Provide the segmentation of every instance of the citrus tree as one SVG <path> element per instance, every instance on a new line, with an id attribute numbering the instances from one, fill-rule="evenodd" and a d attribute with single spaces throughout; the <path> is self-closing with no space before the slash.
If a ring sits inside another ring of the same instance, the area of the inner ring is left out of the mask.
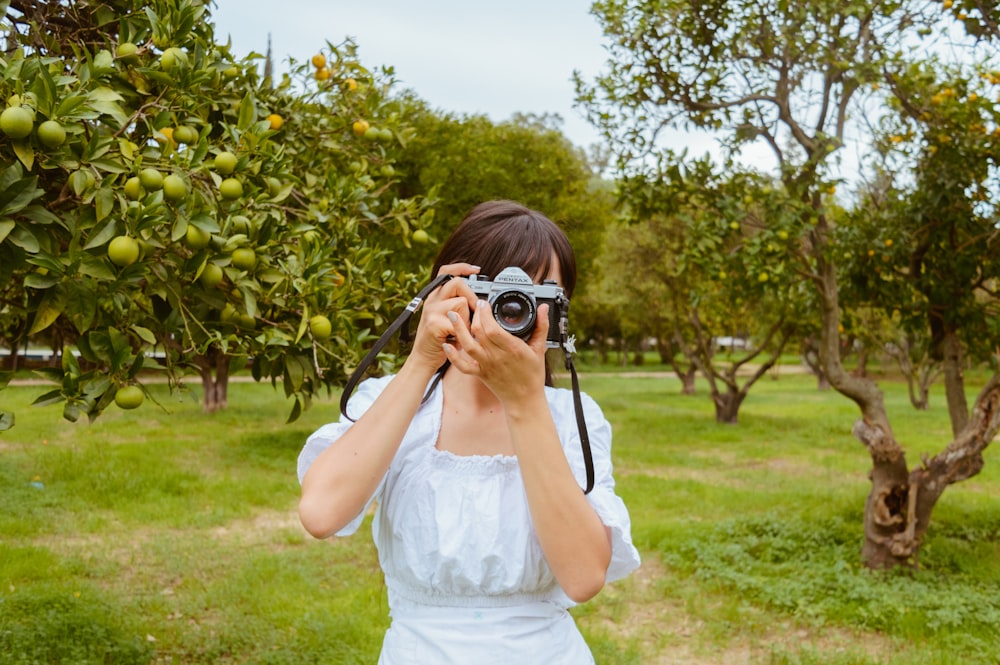
<path id="1" fill-rule="evenodd" d="M 841 360 L 842 324 L 835 235 L 836 217 L 831 214 L 829 195 L 838 153 L 848 136 L 850 112 L 865 112 L 862 102 L 885 106 L 894 78 L 907 71 L 913 61 L 925 60 L 938 39 L 954 39 L 952 6 L 978 3 L 897 2 L 877 5 L 859 0 L 794 3 L 781 1 L 721 0 L 693 4 L 682 0 L 601 0 L 593 6 L 608 41 L 608 68 L 593 82 L 578 81 L 578 98 L 615 146 L 620 172 L 627 174 L 662 150 L 660 133 L 663 128 L 697 128 L 720 133 L 723 147 L 737 148 L 751 141 L 764 141 L 775 157 L 775 170 L 788 201 L 794 201 L 800 216 L 790 257 L 815 295 L 819 309 L 819 362 L 825 376 L 834 388 L 858 405 L 861 416 L 853 431 L 870 453 L 872 482 L 865 509 L 862 559 L 870 568 L 915 565 L 935 503 L 947 486 L 975 474 L 983 465 L 982 452 L 1000 428 L 1000 375 L 992 376 L 972 407 L 968 424 L 931 463 L 909 468 L 903 446 L 894 435 L 881 391 L 875 381 L 846 371 Z M 959 27 L 993 21 L 995 12 L 990 5 L 969 15 L 962 9 Z M 957 197 L 971 194 L 957 188 L 948 194 Z"/>
<path id="2" fill-rule="evenodd" d="M 141 383 L 151 373 L 161 373 L 175 386 L 192 371 L 201 376 L 206 410 L 224 408 L 229 371 L 250 364 L 254 378 L 279 383 L 293 402 L 290 418 L 295 419 L 317 391 L 339 385 L 373 326 L 408 298 L 414 277 L 393 270 L 377 237 L 409 236 L 425 210 L 423 200 L 395 197 L 389 173 L 406 130 L 388 110 L 389 72 L 372 72 L 357 61 L 353 43 L 327 44 L 274 87 L 262 84 L 252 55 L 238 59 L 215 38 L 207 4 L 198 0 L 120 0 L 100 3 L 26 2 L 0 2 L 8 23 L 7 48 L 0 57 L 0 98 L 6 100 L 0 126 L 0 329 L 13 349 L 36 343 L 61 350 L 61 367 L 39 370 L 57 385 L 38 397 L 37 404 L 62 403 L 65 418 L 96 417 L 113 402 L 134 409 L 148 396 Z M 13 414 L 2 414 L 4 428 L 13 424 Z"/>
<path id="3" fill-rule="evenodd" d="M 647 322 L 647 333 L 666 337 L 707 380 L 717 422 L 737 424 L 739 409 L 754 384 L 774 365 L 798 328 L 798 319 L 808 310 L 794 263 L 789 260 L 789 244 L 795 242 L 800 216 L 769 177 L 733 167 L 719 169 L 708 158 L 681 163 L 669 153 L 653 168 L 640 170 L 621 179 L 621 190 L 632 224 L 613 245 L 615 252 L 604 260 L 616 280 L 613 290 L 628 294 L 622 316 Z"/>

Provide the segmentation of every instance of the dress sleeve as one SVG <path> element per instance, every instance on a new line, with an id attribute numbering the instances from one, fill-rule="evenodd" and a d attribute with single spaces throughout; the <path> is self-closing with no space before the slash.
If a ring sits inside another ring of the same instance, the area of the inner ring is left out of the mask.
<path id="1" fill-rule="evenodd" d="M 606 575 L 606 582 L 610 583 L 626 576 L 639 567 L 640 557 L 637 548 L 632 544 L 630 518 L 627 508 L 615 491 L 611 454 L 612 428 L 597 403 L 586 394 L 581 394 L 584 415 L 594 464 L 595 480 L 593 490 L 586 496 L 589 502 L 604 524 L 611 532 L 612 556 Z M 571 403 L 568 418 L 571 423 L 569 440 L 568 457 L 575 474 L 583 486 L 586 476 L 575 413 Z"/>
<path id="2" fill-rule="evenodd" d="M 341 415 L 340 420 L 322 426 L 309 436 L 298 457 L 297 466 L 297 473 L 300 484 L 313 463 L 321 453 L 334 443 L 353 425 L 353 421 Z M 347 413 L 356 421 L 367 410 L 384 389 L 392 377 L 388 376 L 380 378 L 370 378 L 360 383 L 357 390 L 348 403 Z M 355 533 L 362 522 L 368 507 L 382 489 L 381 484 L 359 515 L 334 535 L 345 536 Z"/>

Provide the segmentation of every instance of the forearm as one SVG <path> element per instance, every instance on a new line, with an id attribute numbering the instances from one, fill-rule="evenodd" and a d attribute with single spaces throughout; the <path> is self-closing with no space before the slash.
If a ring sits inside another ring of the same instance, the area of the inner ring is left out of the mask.
<path id="1" fill-rule="evenodd" d="M 573 474 L 562 448 L 546 401 L 542 398 L 523 408 L 508 409 L 508 420 L 520 466 L 534 527 L 547 561 L 564 591 L 573 601 L 582 602 L 596 595 L 602 587 L 611 556 L 610 536 L 607 529 L 589 503 Z"/>
<path id="2" fill-rule="evenodd" d="M 303 479 L 299 508 L 300 520 L 309 533 L 318 538 L 325 538 L 340 530 L 361 512 L 383 478 L 420 404 L 421 399 L 434 370 L 432 366 L 408 361 L 364 414 L 335 442 L 316 458 Z"/>

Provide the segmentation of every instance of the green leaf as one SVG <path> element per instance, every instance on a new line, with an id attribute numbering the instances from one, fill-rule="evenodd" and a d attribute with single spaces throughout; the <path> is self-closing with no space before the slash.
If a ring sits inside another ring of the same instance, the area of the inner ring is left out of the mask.
<path id="1" fill-rule="evenodd" d="M 15 417 L 12 412 L 0 411 L 0 431 L 6 431 L 12 428 L 15 423 Z M 4 6 L 6 2 L 0 1 L 0 15 L 6 10 Z"/>
<path id="2" fill-rule="evenodd" d="M 95 205 L 96 219 L 99 223 L 113 211 L 115 202 L 114 192 L 109 188 L 102 187 L 97 192 L 95 199 Z"/>
<path id="3" fill-rule="evenodd" d="M 64 293 L 61 288 L 57 287 L 47 291 L 36 311 L 34 320 L 28 333 L 29 337 L 47 328 L 58 319 L 64 308 Z"/>
<path id="4" fill-rule="evenodd" d="M 238 121 L 237 126 L 242 131 L 246 131 L 256 119 L 256 108 L 253 97 L 249 94 L 246 94 L 241 102 L 239 109 Z"/>
<path id="5" fill-rule="evenodd" d="M 117 234 L 116 221 L 113 217 L 101 229 L 97 234 L 93 235 L 83 249 L 93 249 L 91 248 L 102 246 L 110 241 Z"/>
<path id="6" fill-rule="evenodd" d="M 112 281 L 117 278 L 115 273 L 105 260 L 85 253 L 80 256 L 79 273 L 96 279 L 102 281 Z"/>
<path id="7" fill-rule="evenodd" d="M 28 170 L 32 169 L 34 161 L 34 151 L 30 144 L 26 141 L 14 141 L 12 144 L 14 151 L 19 160 Z"/>
<path id="8" fill-rule="evenodd" d="M 9 215 L 19 212 L 29 205 L 32 201 L 44 195 L 44 191 L 36 187 L 38 177 L 32 176 L 27 178 L 16 180 L 5 185 L 0 194 L 0 214 Z"/>
<path id="9" fill-rule="evenodd" d="M 56 389 L 43 394 L 35 399 L 31 404 L 35 406 L 47 406 L 65 401 L 64 400 L 62 389 Z"/>
<path id="10" fill-rule="evenodd" d="M 13 229 L 15 226 L 15 221 L 8 219 L 2 219 L 0 222 L 0 243 L 2 243 Z"/>
<path id="11" fill-rule="evenodd" d="M 11 230 L 9 237 L 11 242 L 28 252 L 33 254 L 39 252 L 40 245 L 36 237 L 27 227 L 22 225 L 18 226 Z"/>
<path id="12" fill-rule="evenodd" d="M 25 287 L 40 289 L 46 289 L 51 287 L 60 282 L 60 277 L 57 275 L 42 275 L 38 273 L 30 273 L 25 276 L 23 283 Z"/>
<path id="13" fill-rule="evenodd" d="M 141 339 L 148 344 L 155 345 L 157 342 L 155 335 L 147 328 L 136 325 L 131 326 L 131 328 L 136 334 Z"/>

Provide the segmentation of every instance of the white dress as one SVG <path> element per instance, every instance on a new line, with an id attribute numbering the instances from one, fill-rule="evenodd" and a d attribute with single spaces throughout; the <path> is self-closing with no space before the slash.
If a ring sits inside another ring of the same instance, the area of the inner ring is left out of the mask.
<path id="1" fill-rule="evenodd" d="M 372 529 L 385 579 L 391 619 L 378 664 L 383 665 L 497 665 L 506 663 L 559 665 L 593 664 L 593 658 L 567 609 L 574 604 L 562 591 L 548 566 L 532 526 L 516 456 L 460 456 L 436 448 L 442 409 L 440 385 L 418 411 L 373 499 L 378 503 Z M 630 520 L 626 507 L 614 491 L 611 458 L 611 428 L 596 403 L 585 394 L 581 396 L 595 465 L 595 487 L 586 497 L 612 535 L 612 558 L 606 576 L 608 583 L 625 576 L 639 566 L 639 555 L 631 541 Z M 546 387 L 546 394 L 565 454 L 582 488 L 586 479 L 571 391 Z M 297 461 L 300 482 L 315 458 L 353 424 L 343 418 L 320 428 L 309 437 Z M 392 376 L 363 381 L 349 403 L 348 414 L 358 419 L 391 380 Z M 364 517 L 364 511 L 336 535 L 351 535 L 358 529 Z"/>

